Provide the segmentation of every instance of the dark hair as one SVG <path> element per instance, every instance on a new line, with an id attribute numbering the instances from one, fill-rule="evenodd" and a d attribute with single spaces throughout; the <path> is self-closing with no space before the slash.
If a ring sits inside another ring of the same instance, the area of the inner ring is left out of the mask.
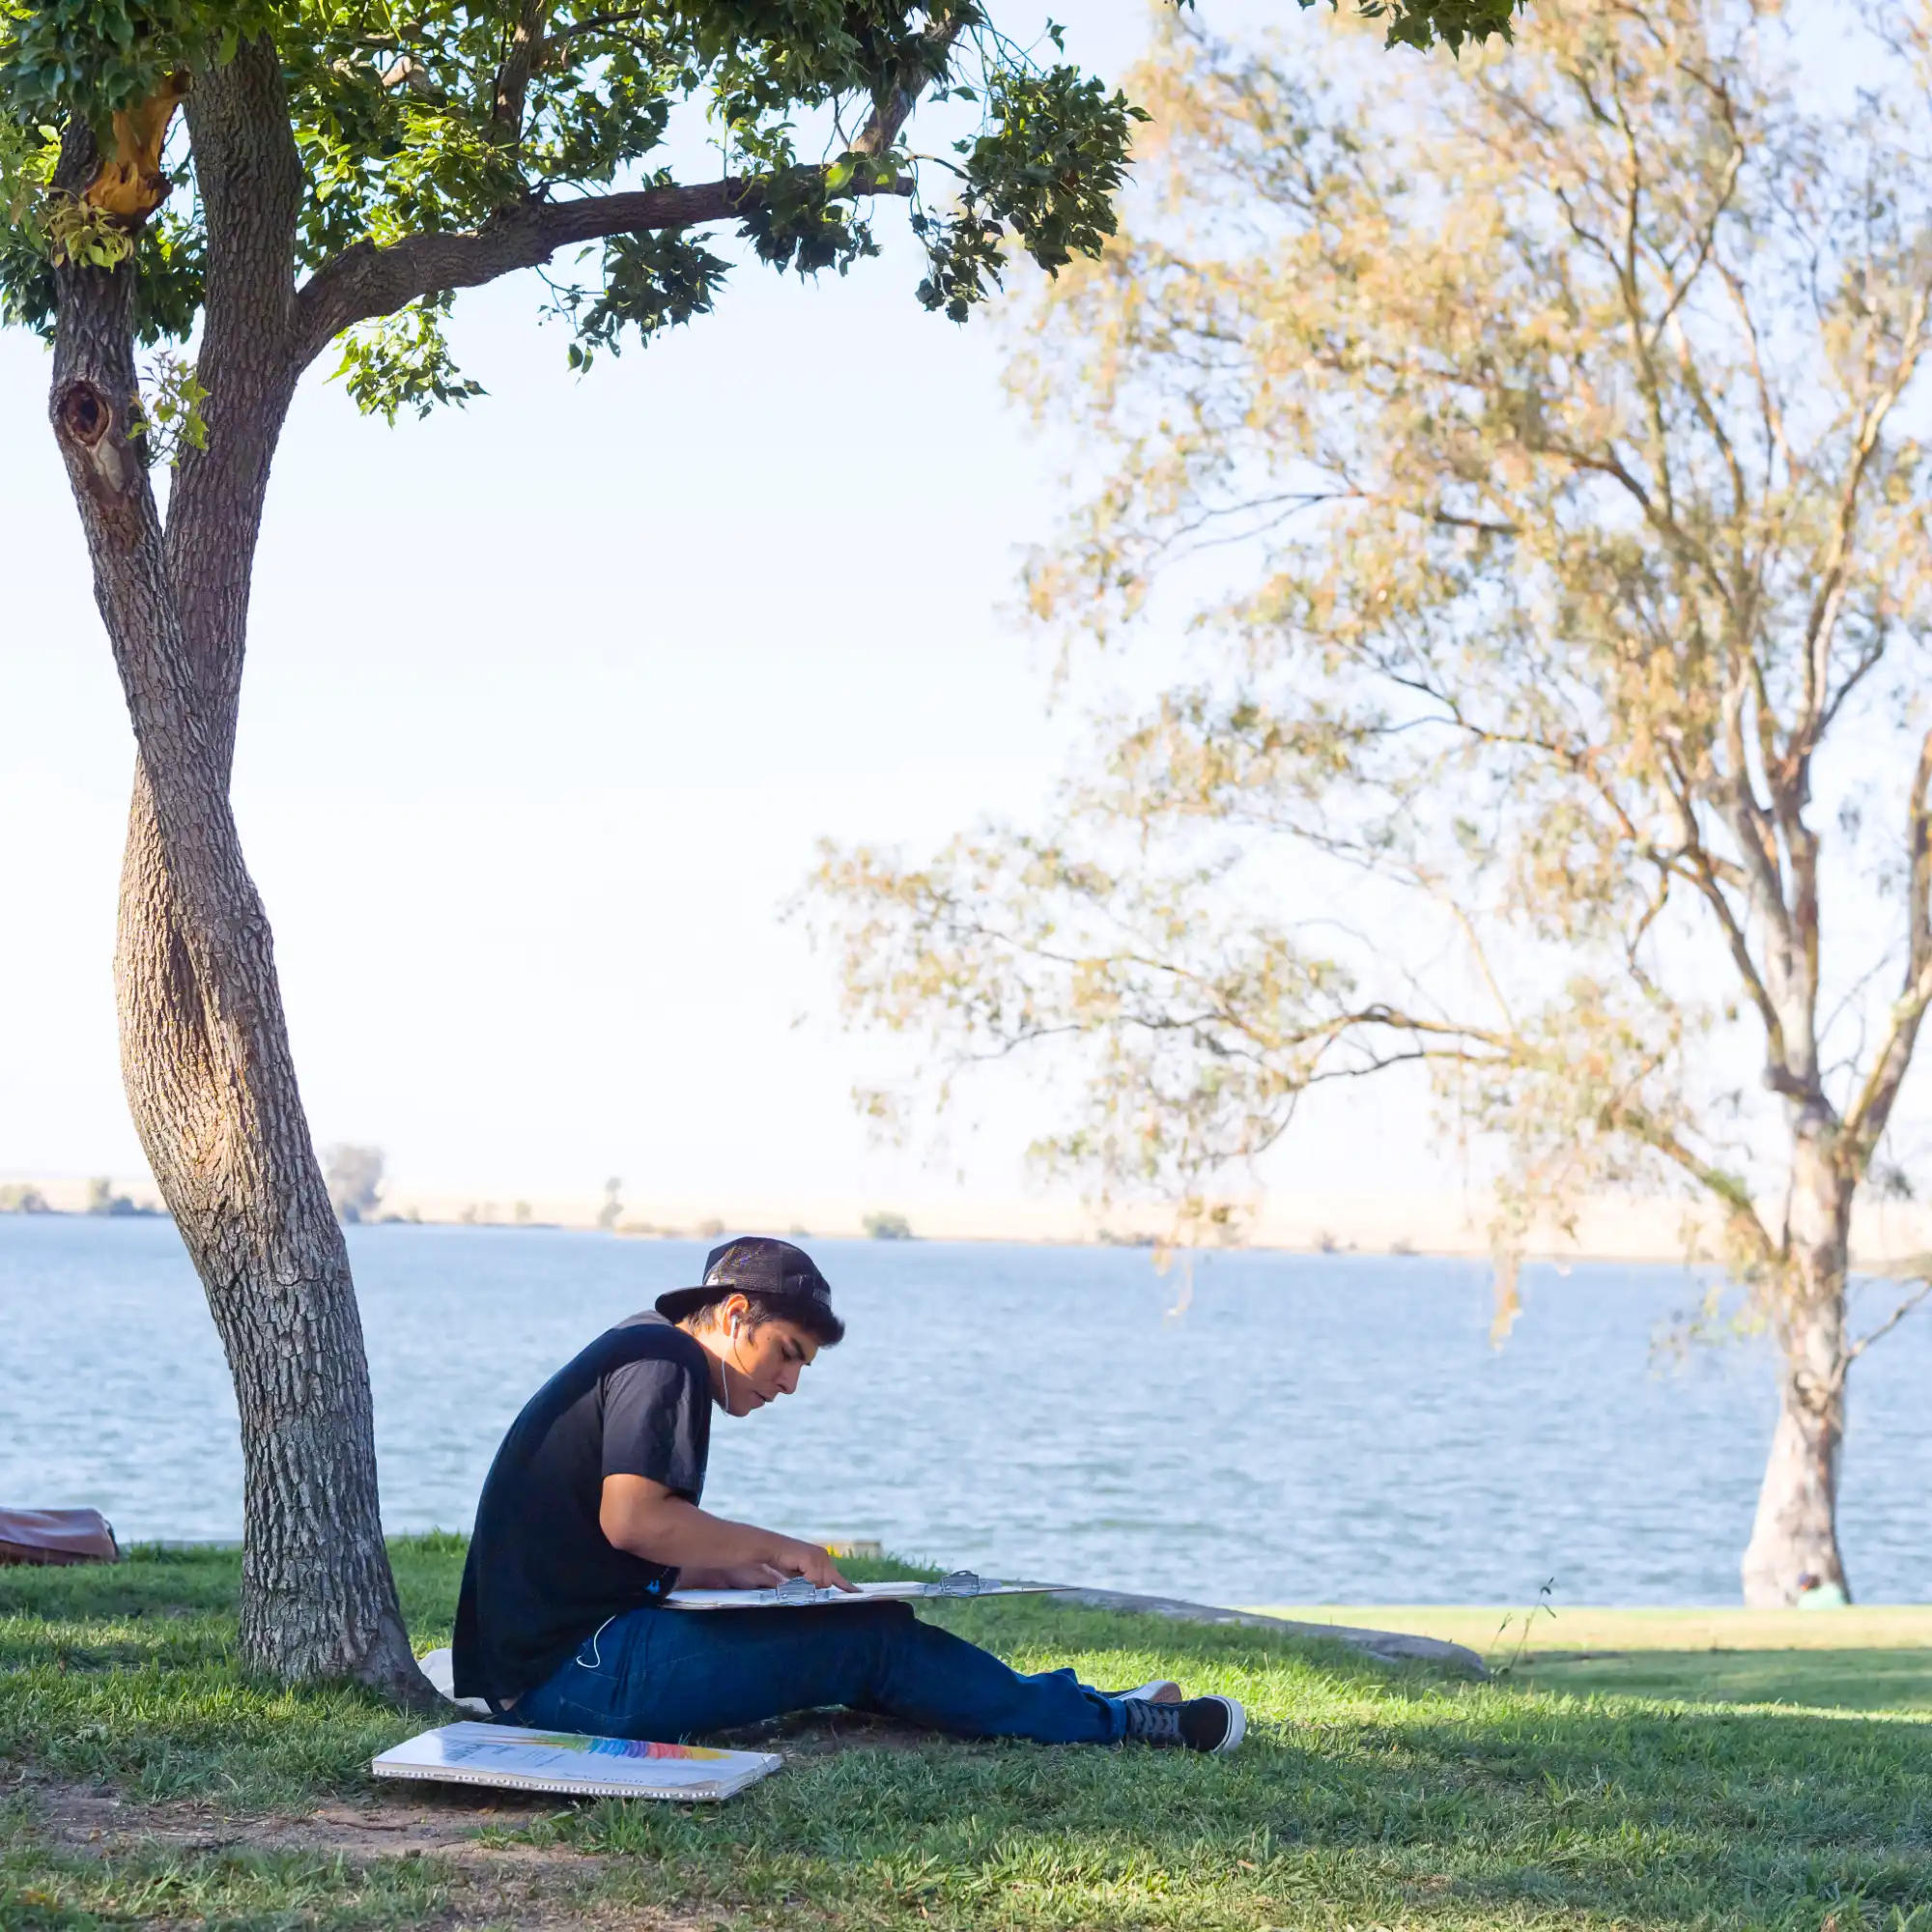
<path id="1" fill-rule="evenodd" d="M 692 1310 L 682 1319 L 693 1321 L 713 1319 L 718 1306 L 732 1295 L 743 1293 L 748 1305 L 747 1323 L 753 1332 L 774 1320 L 791 1322 L 825 1347 L 837 1346 L 845 1336 L 845 1323 L 821 1301 L 810 1297 L 775 1294 L 722 1285 L 711 1297 Z"/>

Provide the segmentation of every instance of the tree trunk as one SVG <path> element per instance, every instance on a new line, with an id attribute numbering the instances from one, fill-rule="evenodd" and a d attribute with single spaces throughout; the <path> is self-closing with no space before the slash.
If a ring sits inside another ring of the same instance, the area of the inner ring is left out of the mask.
<path id="1" fill-rule="evenodd" d="M 435 1697 L 413 1662 L 382 1537 L 366 1360 L 350 1269 L 298 1097 L 266 917 L 244 862 L 227 794 L 249 575 L 269 465 L 296 377 L 278 358 L 279 335 L 249 310 L 248 264 L 221 231 L 228 187 L 266 160 L 224 139 L 245 123 L 248 89 L 279 95 L 279 66 L 264 46 L 211 78 L 198 108 L 211 127 L 206 154 L 195 132 L 212 247 L 204 378 L 212 366 L 208 449 L 179 470 L 165 539 L 131 419 L 138 388 L 132 350 L 132 270 L 63 266 L 50 413 L 87 538 L 97 592 L 133 724 L 138 762 L 121 894 L 117 978 L 124 1074 L 138 1134 L 202 1281 L 236 1382 L 244 1463 L 244 1556 L 240 1626 L 243 1659 L 289 1681 L 353 1678 L 424 1705 Z M 96 165 L 91 135 L 70 131 L 61 173 L 71 192 Z M 267 307 L 292 298 L 292 276 L 256 274 Z"/>
<path id="2" fill-rule="evenodd" d="M 1829 1584 L 1850 1593 L 1837 1538 L 1836 1510 L 1848 1364 L 1845 1297 L 1852 1188 L 1838 1170 L 1830 1131 L 1808 1131 L 1802 1122 L 1797 1138 L 1790 1222 L 1792 1279 L 1773 1324 L 1780 1346 L 1780 1408 L 1750 1539 L 1742 1564 L 1745 1601 L 1749 1607 L 1788 1607 L 1813 1584 Z"/>
<path id="3" fill-rule="evenodd" d="M 244 904 L 256 900 L 226 807 L 208 815 L 221 832 L 171 864 L 147 753 L 136 775 L 121 891 L 116 977 L 125 1084 L 142 1144 L 204 1286 L 236 1387 L 244 1469 L 241 1639 L 244 1660 L 288 1681 L 351 1677 L 417 1703 L 432 1696 L 413 1662 L 383 1541 L 366 1357 L 348 1258 L 308 1133 L 283 1024 L 268 923 L 258 910 L 239 933 L 196 930 L 190 904 L 203 895 Z M 238 994 L 244 1011 L 230 1018 L 220 1009 Z"/>

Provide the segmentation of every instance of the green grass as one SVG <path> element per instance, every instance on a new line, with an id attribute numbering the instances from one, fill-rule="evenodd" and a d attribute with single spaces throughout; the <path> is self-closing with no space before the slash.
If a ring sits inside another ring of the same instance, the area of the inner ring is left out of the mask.
<path id="1" fill-rule="evenodd" d="M 1892 1653 L 1852 1649 L 1776 1653 L 1642 1652 L 1621 1656 L 1542 1660 L 1520 1667 L 1524 1682 L 1578 1694 L 1606 1693 L 1693 1702 L 1792 1707 L 1801 1710 L 1906 1714 L 1932 1719 L 1932 1653 Z"/>
<path id="2" fill-rule="evenodd" d="M 1875 1605 L 1830 1611 L 1564 1607 L 1551 1614 L 1475 1606 L 1279 1606 L 1272 1613 L 1302 1621 L 1339 1623 L 1439 1636 L 1466 1645 L 1520 1682 L 1577 1694 L 1605 1692 L 1691 1702 L 1789 1706 L 1805 1710 L 1932 1715 L 1932 1605 Z"/>
<path id="3" fill-rule="evenodd" d="M 1023 1601 L 945 1605 L 939 1618 L 1029 1668 L 1070 1662 L 1092 1681 L 1121 1685 L 1162 1673 L 1245 1700 L 1252 1742 L 1233 1759 L 952 1742 L 854 1719 L 784 1728 L 785 1771 L 724 1806 L 515 1802 L 482 1812 L 460 1795 L 376 1787 L 366 1760 L 417 1725 L 355 1691 L 287 1692 L 246 1678 L 233 1660 L 235 1556 L 146 1552 L 115 1571 L 0 1572 L 0 1928 L 131 1925 L 378 1927 L 465 1923 L 632 1924 L 663 1913 L 680 1924 L 875 1928 L 1425 1926 L 1437 1928 L 1853 1926 L 1932 1932 L 1932 1730 L 1910 1715 L 1914 1686 L 1820 1649 L 1811 1708 L 1690 1702 L 1674 1680 L 1552 1681 L 1536 1669 L 1488 1685 L 1379 1665 L 1253 1629 L 1190 1627 Z M 397 1544 L 397 1573 L 420 1649 L 446 1639 L 462 1546 L 444 1537 Z M 422 1842 L 331 1850 L 316 1807 L 372 1821 L 431 1818 Z M 129 1801 L 98 1843 L 71 1828 L 74 1794 L 106 1789 Z"/>

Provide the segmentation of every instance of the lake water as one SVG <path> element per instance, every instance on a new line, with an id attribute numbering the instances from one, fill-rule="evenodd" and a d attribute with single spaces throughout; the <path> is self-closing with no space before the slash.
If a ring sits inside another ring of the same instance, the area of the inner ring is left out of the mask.
<path id="1" fill-rule="evenodd" d="M 1236 1602 L 1529 1602 L 1549 1577 L 1559 1603 L 1731 1603 L 1775 1408 L 1766 1353 L 1748 1346 L 1701 1354 L 1683 1372 L 1653 1367 L 1655 1336 L 1695 1292 L 1683 1270 L 1599 1265 L 1525 1270 L 1526 1312 L 1504 1349 L 1492 1350 L 1487 1268 L 1426 1259 L 1223 1254 L 1197 1259 L 1188 1307 L 1142 1251 L 1007 1245 L 812 1241 L 851 1334 L 807 1374 L 800 1396 L 715 1431 L 708 1506 L 795 1531 L 858 1535 L 953 1566 Z M 126 1538 L 226 1539 L 238 1534 L 240 1463 L 230 1382 L 199 1289 L 168 1222 L 0 1216 L 0 1503 L 97 1505 Z M 703 1244 L 557 1232 L 389 1227 L 350 1232 L 370 1353 L 386 1522 L 393 1528 L 467 1527 L 494 1447 L 526 1396 L 600 1328 L 698 1276 Z M 1932 1474 L 1932 1315 L 1877 1347 L 1855 1372 L 1841 1528 L 1855 1590 L 1869 1602 L 1932 1600 L 1927 1474 Z"/>

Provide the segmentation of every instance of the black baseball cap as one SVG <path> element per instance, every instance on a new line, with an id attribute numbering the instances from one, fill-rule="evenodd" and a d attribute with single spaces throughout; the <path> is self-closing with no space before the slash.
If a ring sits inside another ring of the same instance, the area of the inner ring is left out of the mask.
<path id="1" fill-rule="evenodd" d="M 669 1292 L 656 1299 L 657 1312 L 675 1322 L 737 1291 L 774 1303 L 798 1305 L 801 1316 L 827 1346 L 842 1340 L 845 1325 L 832 1310 L 830 1286 L 812 1260 L 795 1244 L 775 1238 L 751 1236 L 732 1239 L 711 1250 L 707 1256 L 702 1286 Z"/>

